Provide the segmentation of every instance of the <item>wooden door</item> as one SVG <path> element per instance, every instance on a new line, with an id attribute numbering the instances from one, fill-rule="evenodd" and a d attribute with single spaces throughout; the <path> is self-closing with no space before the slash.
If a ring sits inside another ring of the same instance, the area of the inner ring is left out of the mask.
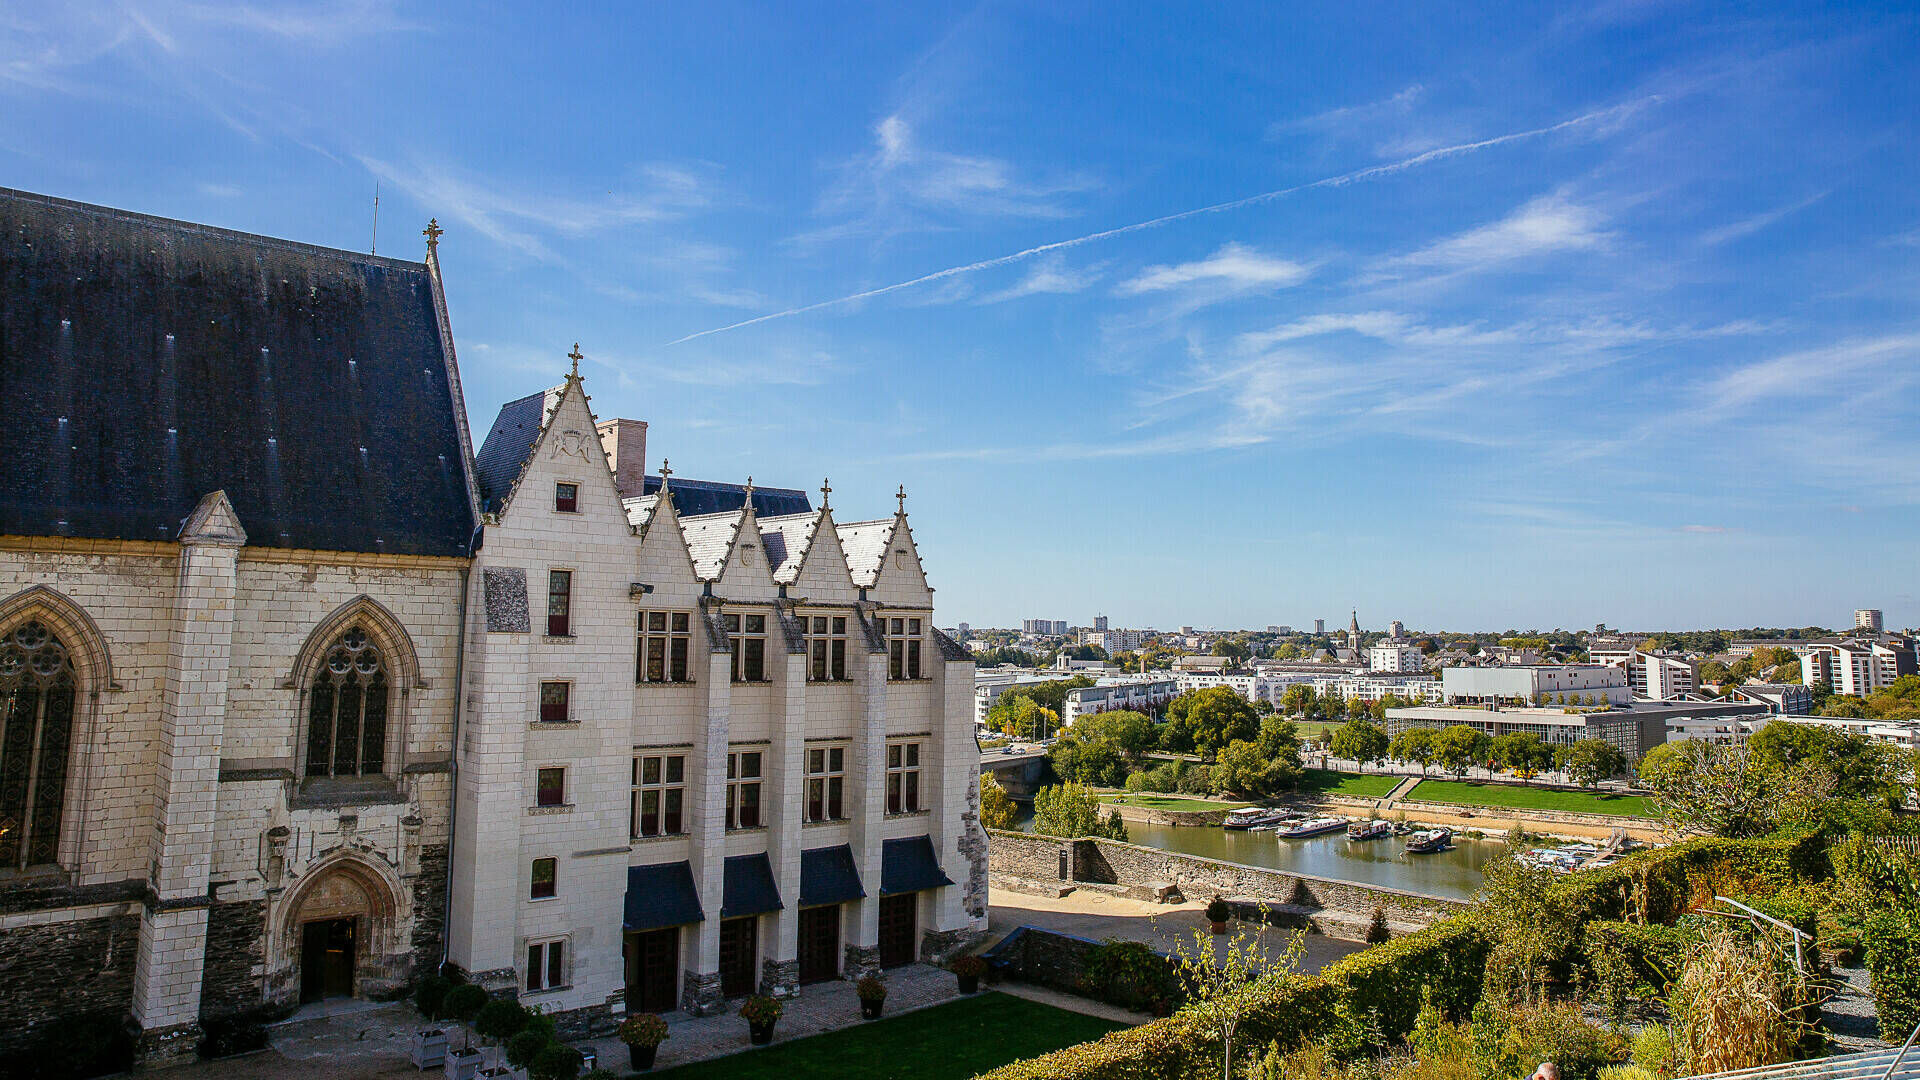
<path id="1" fill-rule="evenodd" d="M 740 997 L 753 993 L 756 983 L 757 917 L 723 920 L 720 931 L 719 962 L 722 995 L 729 998 Z"/>
<path id="2" fill-rule="evenodd" d="M 356 945 L 356 920 L 348 918 L 312 921 L 302 925 L 301 1001 L 308 1002 L 333 997 L 353 996 L 354 990 L 354 968 Z"/>
<path id="3" fill-rule="evenodd" d="M 626 999 L 628 1012 L 658 1013 L 671 1011 L 678 1007 L 677 994 L 679 928 L 666 928 L 626 935 L 627 978 Z"/>
<path id="4" fill-rule="evenodd" d="M 798 931 L 798 947 L 799 981 L 803 984 L 823 982 L 835 979 L 839 973 L 841 905 L 828 905 L 803 909 L 799 912 Z"/>
<path id="5" fill-rule="evenodd" d="M 916 951 L 916 892 L 884 896 L 880 899 L 878 941 L 882 967 L 896 967 L 914 962 Z"/>

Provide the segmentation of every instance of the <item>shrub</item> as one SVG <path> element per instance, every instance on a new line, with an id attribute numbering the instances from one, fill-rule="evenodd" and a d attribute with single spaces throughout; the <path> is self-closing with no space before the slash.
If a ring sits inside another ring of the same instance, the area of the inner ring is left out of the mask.
<path id="1" fill-rule="evenodd" d="M 576 1080 L 584 1063 L 584 1058 L 580 1051 L 571 1046 L 549 1041 L 526 1066 L 530 1080 Z"/>
<path id="2" fill-rule="evenodd" d="M 650 1013 L 636 1013 L 628 1017 L 620 1026 L 617 1033 L 621 1041 L 629 1046 L 656 1047 L 669 1037 L 668 1025 L 660 1016 Z"/>
<path id="3" fill-rule="evenodd" d="M 509 1064 L 516 1069 L 527 1068 L 531 1061 L 548 1045 L 553 1042 L 551 1035 L 543 1031 L 536 1030 L 530 1026 L 508 1039 L 505 1048 L 505 1055 Z"/>
<path id="4" fill-rule="evenodd" d="M 197 1055 L 203 1059 L 214 1059 L 266 1048 L 269 1043 L 266 1026 L 258 1012 L 202 1021 L 203 1036 L 197 1047 Z"/>
<path id="5" fill-rule="evenodd" d="M 1377 906 L 1373 910 L 1371 920 L 1365 935 L 1366 944 L 1374 945 L 1385 943 L 1391 939 L 1391 933 L 1383 907 Z"/>
<path id="6" fill-rule="evenodd" d="M 1094 997 L 1130 1008 L 1143 1008 L 1157 1001 L 1170 1001 L 1174 993 L 1173 979 L 1167 960 L 1143 943 L 1110 939 L 1088 954 L 1085 969 L 1086 986 Z"/>
<path id="7" fill-rule="evenodd" d="M 1866 937 L 1866 964 L 1870 973 L 1881 1037 L 1890 1042 L 1901 1042 L 1920 1022 L 1920 928 L 1913 919 L 1890 914 L 1874 920 Z"/>
<path id="8" fill-rule="evenodd" d="M 441 1019 L 440 1010 L 445 997 L 453 984 L 446 978 L 437 974 L 428 976 L 419 981 L 415 989 L 414 1000 L 417 1009 L 424 1018 L 431 1019 Z"/>
<path id="9" fill-rule="evenodd" d="M 1633 1065 L 1659 1076 L 1671 1076 L 1675 1067 L 1675 1045 L 1672 1030 L 1662 1024 L 1649 1024 L 1632 1037 L 1630 1056 Z"/>
<path id="10" fill-rule="evenodd" d="M 979 977 L 986 973 L 988 966 L 984 958 L 973 954 L 962 954 L 951 961 L 949 965 L 950 970 L 958 976 L 966 976 Z"/>
<path id="11" fill-rule="evenodd" d="M 484 988 L 473 984 L 462 984 L 449 989 L 442 1002 L 442 1016 L 463 1023 L 471 1023 L 488 1001 L 488 995 Z"/>
<path id="12" fill-rule="evenodd" d="M 763 995 L 753 995 L 746 998 L 739 1010 L 739 1014 L 751 1024 L 760 1025 L 775 1023 L 783 1013 L 783 1005 L 778 999 Z"/>
<path id="13" fill-rule="evenodd" d="M 856 993 L 859 999 L 864 1002 L 883 1002 L 887 995 L 887 989 L 884 983 L 873 975 L 867 975 L 858 980 L 856 984 Z"/>
<path id="14" fill-rule="evenodd" d="M 1225 923 L 1231 918 L 1232 913 L 1230 905 L 1222 897 L 1215 895 L 1206 906 L 1204 914 L 1208 921 L 1214 923 Z"/>
<path id="15" fill-rule="evenodd" d="M 1499 1046 L 1507 1074 L 1517 1075 L 1539 1062 L 1551 1061 L 1559 1066 L 1563 1080 L 1596 1080 L 1602 1067 L 1626 1061 L 1630 1053 L 1625 1036 L 1584 1021 L 1576 1004 L 1555 1004 L 1511 1014 L 1504 1018 L 1504 1033 Z"/>
<path id="16" fill-rule="evenodd" d="M 517 1002 L 501 998 L 495 998 L 487 1001 L 479 1010 L 474 1019 L 473 1025 L 475 1033 L 486 1039 L 501 1041 L 511 1038 L 526 1027 L 529 1017 L 528 1010 Z"/>

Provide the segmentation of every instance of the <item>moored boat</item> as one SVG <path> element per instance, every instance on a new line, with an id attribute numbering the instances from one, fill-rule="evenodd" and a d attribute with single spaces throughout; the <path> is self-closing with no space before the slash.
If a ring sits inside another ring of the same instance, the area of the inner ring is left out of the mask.
<path id="1" fill-rule="evenodd" d="M 1448 828 L 1417 831 L 1408 838 L 1405 847 L 1407 853 L 1423 854 L 1441 851 L 1450 846 L 1452 835 Z"/>
<path id="2" fill-rule="evenodd" d="M 1347 825 L 1346 819 L 1335 817 L 1317 817 L 1282 827 L 1278 831 L 1278 835 L 1287 838 L 1302 838 L 1315 836 L 1340 830 Z"/>
<path id="3" fill-rule="evenodd" d="M 1369 840 L 1392 834 L 1392 823 L 1381 819 L 1374 819 L 1367 821 L 1355 821 L 1347 826 L 1347 835 L 1350 840 Z"/>
<path id="4" fill-rule="evenodd" d="M 1223 828 L 1235 831 L 1251 829 L 1272 824 L 1286 816 L 1283 811 L 1259 807 L 1242 807 L 1228 812 L 1222 822 Z"/>

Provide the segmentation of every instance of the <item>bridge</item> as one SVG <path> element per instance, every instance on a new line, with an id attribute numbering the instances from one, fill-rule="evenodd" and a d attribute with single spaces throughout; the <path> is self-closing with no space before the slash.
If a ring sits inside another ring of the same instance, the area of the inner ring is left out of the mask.
<path id="1" fill-rule="evenodd" d="M 981 767 L 983 772 L 990 772 L 1011 798 L 1021 802 L 1031 801 L 1039 789 L 1059 782 L 1044 750 L 1035 749 L 1009 755 L 994 751 L 983 751 Z"/>

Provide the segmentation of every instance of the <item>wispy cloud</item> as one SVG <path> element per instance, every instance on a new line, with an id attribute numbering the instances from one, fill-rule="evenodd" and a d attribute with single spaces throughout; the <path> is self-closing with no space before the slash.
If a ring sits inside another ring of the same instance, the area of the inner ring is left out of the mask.
<path id="1" fill-rule="evenodd" d="M 1606 218 L 1596 209 L 1576 203 L 1559 193 L 1533 199 L 1505 218 L 1446 238 L 1417 251 L 1383 260 L 1375 266 L 1375 275 L 1388 277 L 1408 269 L 1472 270 L 1539 255 L 1599 248 L 1607 243 L 1611 235 L 1601 228 Z"/>
<path id="2" fill-rule="evenodd" d="M 1297 262 L 1266 255 L 1239 243 L 1228 243 L 1206 259 L 1173 265 L 1150 266 L 1118 287 L 1119 294 L 1130 296 L 1194 286 L 1221 286 L 1235 291 L 1264 288 L 1281 288 L 1295 285 L 1306 279 L 1311 271 Z"/>
<path id="3" fill-rule="evenodd" d="M 1861 340 L 1849 340 L 1738 366 L 1713 379 L 1701 394 L 1704 415 L 1718 417 L 1739 413 L 1748 407 L 1784 397 L 1800 399 L 1821 398 L 1839 393 L 1852 400 L 1856 396 L 1849 387 L 1876 385 L 1883 392 L 1891 384 L 1877 375 L 1909 382 L 1915 380 L 1916 361 L 1920 361 L 1920 334 L 1897 334 Z"/>
<path id="4" fill-rule="evenodd" d="M 1632 116 L 1662 100 L 1657 96 L 1651 96 L 1587 113 L 1552 125 L 1429 150 L 1390 163 L 1351 171 L 1299 185 L 1175 213 L 1033 247 L 1002 256 L 946 268 L 906 280 L 691 333 L 664 343 L 663 348 L 757 324 L 858 302 L 937 281 L 1018 262 L 1049 253 L 1159 227 L 1197 217 L 1233 211 L 1281 199 L 1312 189 L 1338 187 L 1411 170 L 1435 161 L 1521 141 L 1579 129 L 1616 130 Z"/>
<path id="5" fill-rule="evenodd" d="M 515 188 L 505 181 L 481 176 L 442 162 L 415 159 L 403 164 L 363 155 L 359 160 L 369 172 L 412 196 L 428 212 L 466 225 L 502 245 L 547 262 L 559 259 L 552 242 L 557 238 L 577 238 L 602 231 L 674 220 L 713 202 L 713 183 L 687 168 L 657 164 L 641 166 L 604 199 L 558 196 Z"/>
<path id="6" fill-rule="evenodd" d="M 1708 231 L 1701 236 L 1701 244 L 1708 246 L 1718 246 L 1761 231 L 1789 216 L 1818 202 L 1831 192 L 1823 191 L 1802 200 L 1742 219 Z"/>
<path id="7" fill-rule="evenodd" d="M 1004 289 L 982 296 L 979 303 L 998 303 L 1036 295 L 1056 295 L 1079 293 L 1101 279 L 1102 272 L 1096 268 L 1076 270 L 1068 268 L 1063 257 L 1056 256 L 1042 260 L 1032 267 L 1021 281 Z"/>

